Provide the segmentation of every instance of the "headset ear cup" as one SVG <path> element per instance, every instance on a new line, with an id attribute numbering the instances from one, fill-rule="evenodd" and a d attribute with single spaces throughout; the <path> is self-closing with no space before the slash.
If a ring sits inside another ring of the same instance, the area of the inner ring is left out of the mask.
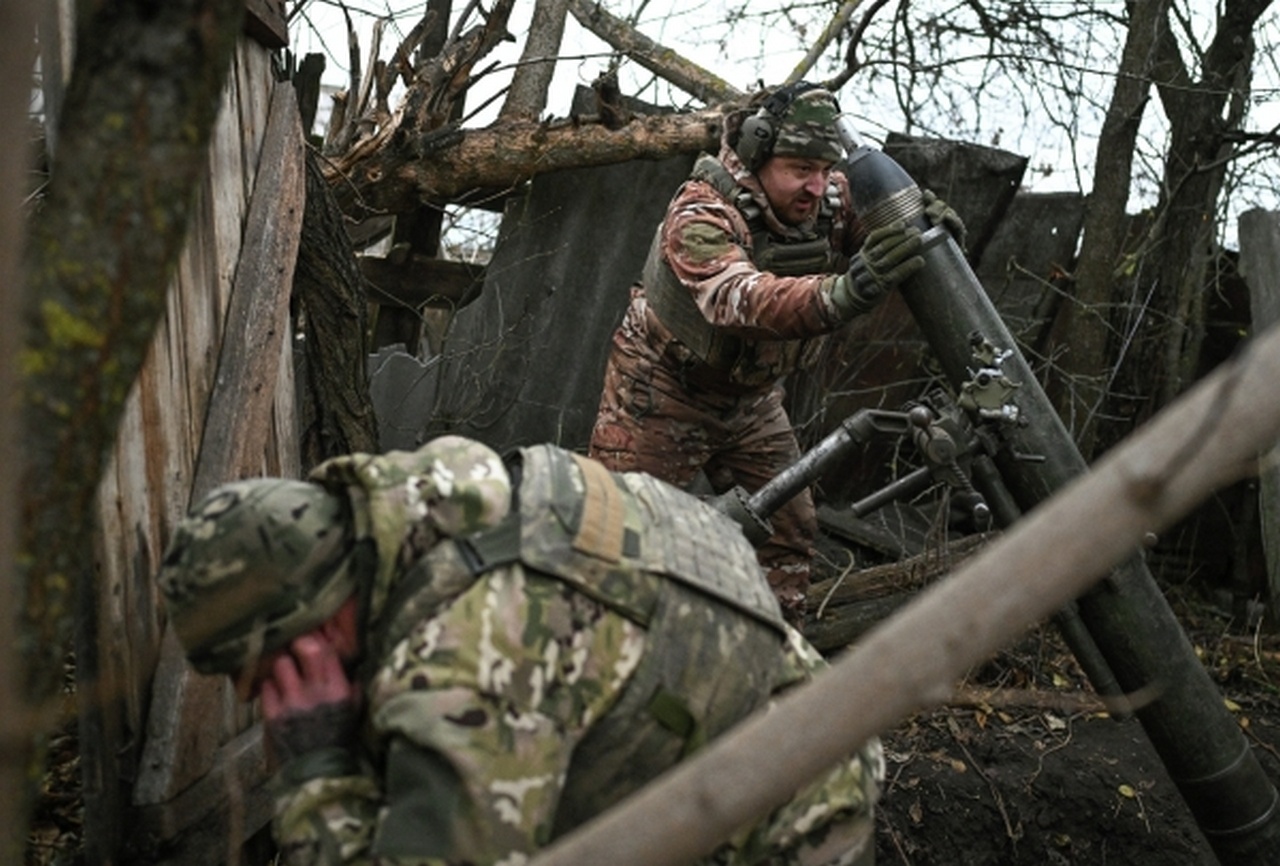
<path id="1" fill-rule="evenodd" d="M 749 170 L 754 171 L 762 164 L 771 151 L 774 135 L 774 129 L 771 121 L 763 112 L 744 119 L 735 151 Z"/>

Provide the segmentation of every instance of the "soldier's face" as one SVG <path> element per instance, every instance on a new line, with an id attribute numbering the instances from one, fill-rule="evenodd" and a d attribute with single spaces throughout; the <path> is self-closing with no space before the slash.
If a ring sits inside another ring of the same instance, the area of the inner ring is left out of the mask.
<path id="1" fill-rule="evenodd" d="M 827 187 L 833 163 L 821 159 L 793 156 L 774 156 L 766 161 L 757 172 L 757 177 L 777 217 L 785 224 L 798 225 L 811 218 L 816 212 Z"/>

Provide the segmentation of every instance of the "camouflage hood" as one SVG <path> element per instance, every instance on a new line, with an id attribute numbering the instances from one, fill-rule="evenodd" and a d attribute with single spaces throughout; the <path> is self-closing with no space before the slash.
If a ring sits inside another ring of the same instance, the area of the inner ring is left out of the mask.
<path id="1" fill-rule="evenodd" d="M 350 501 L 356 541 L 369 540 L 376 551 L 376 565 L 369 597 L 369 617 L 378 617 L 398 576 L 444 537 L 468 534 L 498 524 L 511 508 L 511 481 L 499 455 L 483 444 L 457 436 L 443 436 L 412 452 L 394 451 L 379 455 L 355 454 L 331 459 L 317 466 L 309 477 L 331 491 L 344 493 Z"/>

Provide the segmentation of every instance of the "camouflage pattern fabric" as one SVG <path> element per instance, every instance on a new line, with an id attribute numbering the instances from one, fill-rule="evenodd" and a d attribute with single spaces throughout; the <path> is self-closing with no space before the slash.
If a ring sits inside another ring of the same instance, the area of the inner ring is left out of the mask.
<path id="1" fill-rule="evenodd" d="M 413 452 L 393 451 L 381 455 L 353 454 L 327 460 L 311 471 L 309 478 L 329 489 L 345 493 L 352 500 L 356 539 L 372 539 L 378 556 L 370 605 L 373 616 L 380 614 L 392 582 L 407 567 L 422 557 L 440 538 L 465 534 L 497 524 L 510 511 L 510 480 L 500 457 L 486 445 L 457 436 L 442 436 Z"/>
<path id="2" fill-rule="evenodd" d="M 754 492 L 800 457 L 799 445 L 782 404 L 783 393 L 780 387 L 741 397 L 682 382 L 664 365 L 639 362 L 617 351 L 606 369 L 601 402 L 591 441 L 591 455 L 612 470 L 622 472 L 642 471 L 681 487 L 689 485 L 699 471 L 704 471 L 715 492 L 722 493 L 737 485 Z M 755 553 L 788 620 L 797 625 L 802 620 L 817 528 L 816 510 L 807 489 L 783 505 L 770 519 L 775 532 Z"/>
<path id="3" fill-rule="evenodd" d="M 646 667 L 669 657 L 665 643 L 678 640 L 693 657 L 734 658 L 733 648 L 749 634 L 773 635 L 767 661 L 780 688 L 804 681 L 824 663 L 793 629 L 778 630 L 715 603 L 672 605 L 680 617 L 659 635 L 561 580 L 513 562 L 474 577 L 457 544 L 439 542 L 445 525 L 495 524 L 503 508 L 497 494 L 506 476 L 484 453 L 473 473 L 454 461 L 435 462 L 430 444 L 415 455 L 394 455 L 385 466 L 374 456 L 327 466 L 318 475 L 340 483 L 362 504 L 358 523 L 395 565 L 378 571 L 383 610 L 371 611 L 370 631 L 389 621 L 400 625 L 379 656 L 366 660 L 366 760 L 358 774 L 336 762 L 328 775 L 282 775 L 273 828 L 285 863 L 521 864 L 575 820 L 559 812 L 567 803 L 578 816 L 602 810 L 620 793 L 599 778 L 598 753 L 578 750 L 625 701 L 634 701 Z M 758 825 L 747 829 L 706 861 L 712 864 L 849 864 L 870 848 L 872 810 L 882 772 L 875 741 Z M 422 477 L 443 472 L 457 483 L 436 486 L 424 513 L 441 517 L 425 534 L 396 512 L 396 503 L 416 509 Z M 440 602 L 412 623 L 395 616 L 400 606 L 423 611 L 400 592 L 407 574 L 430 574 L 425 591 Z M 698 716 L 711 713 L 736 676 L 733 664 L 700 665 L 725 683 L 709 690 L 711 705 L 691 704 Z M 698 625 L 699 610 L 714 618 Z M 690 498 L 689 507 L 710 510 Z"/>
<path id="4" fill-rule="evenodd" d="M 801 242 L 811 236 L 812 225 L 786 226 L 777 219 L 755 175 L 745 166 L 725 139 L 717 159 L 742 192 L 730 198 L 704 180 L 690 179 L 675 194 L 660 230 L 661 256 L 710 324 L 739 339 L 740 355 L 731 370 L 714 369 L 673 336 L 648 303 L 643 285 L 634 287 L 624 318 L 613 337 L 589 453 L 614 471 L 642 470 L 676 485 L 685 485 L 703 468 L 717 492 L 739 485 L 751 494 L 799 455 L 798 445 L 782 404 L 781 379 L 815 359 L 821 338 L 844 324 L 828 297 L 830 284 L 858 250 L 864 231 L 849 203 L 847 179 L 838 171 L 831 173 L 841 206 L 832 223 L 830 272 L 786 277 L 757 268 L 757 245 L 743 208 L 747 201 L 775 243 Z M 790 621 L 801 622 L 818 521 L 807 491 L 772 517 L 775 533 L 757 553 Z M 787 134 L 782 147 L 806 147 L 807 126 L 802 123 Z M 828 109 L 799 100 L 792 107 L 805 117 Z"/>
<path id="5" fill-rule="evenodd" d="M 814 89 L 800 94 L 791 104 L 779 124 L 772 151 L 774 155 L 793 155 L 838 162 L 844 157 L 844 149 L 834 125 L 840 113 L 830 92 L 820 89 Z"/>
<path id="6" fill-rule="evenodd" d="M 193 667 L 206 674 L 231 674 L 256 666 L 259 658 L 285 647 L 293 637 L 313 629 L 328 618 L 355 589 L 357 578 L 344 500 L 313 484 L 294 480 L 258 478 L 221 485 L 207 495 L 176 525 L 157 580 L 172 627 Z"/>
<path id="7" fill-rule="evenodd" d="M 737 393 L 769 387 L 813 358 L 813 349 L 801 357 L 792 348 L 793 341 L 824 336 L 845 324 L 826 298 L 831 283 L 846 270 L 861 241 L 863 230 L 850 208 L 847 179 L 839 172 L 831 173 L 842 206 L 832 223 L 830 243 L 834 254 L 825 273 L 783 276 L 757 268 L 759 239 L 755 238 L 738 200 L 731 200 L 707 181 L 692 178 L 679 189 L 669 205 L 660 230 L 661 256 L 711 325 L 743 339 L 743 355 L 732 371 L 723 376 L 699 368 L 698 359 L 675 339 L 648 306 L 630 305 L 627 312 L 631 330 L 645 335 L 660 358 L 669 353 L 667 363 L 681 367 L 724 390 Z M 775 245 L 811 241 L 817 211 L 801 226 L 786 226 L 777 219 L 759 182 L 726 143 L 722 148 L 717 161 L 741 189 Z"/>

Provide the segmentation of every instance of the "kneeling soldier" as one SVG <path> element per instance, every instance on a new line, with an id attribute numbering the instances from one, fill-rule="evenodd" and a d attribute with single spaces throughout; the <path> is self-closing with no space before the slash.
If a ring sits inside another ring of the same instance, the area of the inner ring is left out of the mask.
<path id="1" fill-rule="evenodd" d="M 749 545 L 733 523 L 696 499 L 642 473 L 609 473 L 599 463 L 548 445 L 522 449 L 503 461 L 485 445 L 446 436 L 411 452 L 339 457 L 318 466 L 307 481 L 260 479 L 227 484 L 208 495 L 176 529 L 159 578 L 173 627 L 198 671 L 232 676 L 243 698 L 260 696 L 266 739 L 280 766 L 273 831 L 287 863 L 519 864 L 557 837 L 610 807 L 786 689 L 810 679 L 824 662 L 786 623 Z M 706 863 L 853 864 L 872 860 L 872 810 L 881 773 L 878 742 L 871 742 L 761 822 L 726 842 Z"/>

